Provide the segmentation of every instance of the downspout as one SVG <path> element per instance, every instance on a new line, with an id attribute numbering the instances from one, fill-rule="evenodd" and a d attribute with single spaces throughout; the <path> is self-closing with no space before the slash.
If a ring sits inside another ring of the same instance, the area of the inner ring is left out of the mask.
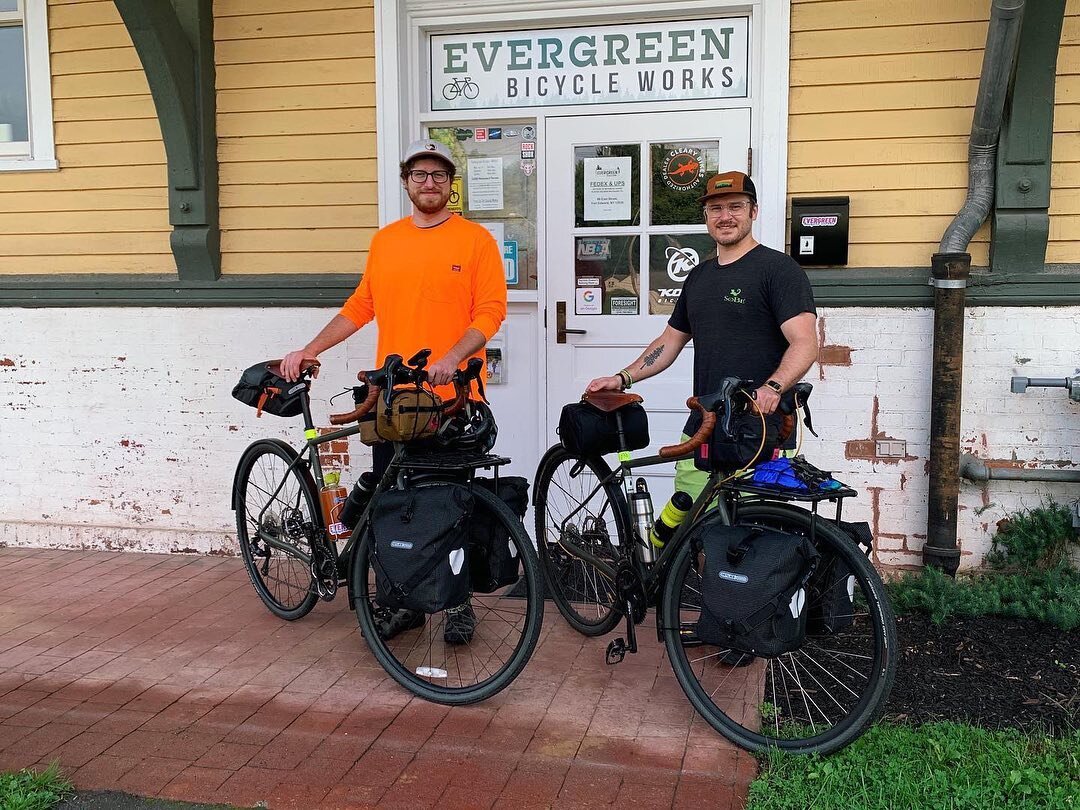
<path id="1" fill-rule="evenodd" d="M 959 495 L 959 442 L 962 393 L 964 318 L 967 285 L 971 261 L 966 247 L 989 213 L 993 202 L 997 146 L 1006 98 L 1017 51 L 1024 0 L 993 0 L 969 144 L 969 185 L 965 203 L 943 235 L 937 252 L 932 258 L 930 285 L 934 286 L 934 339 L 931 401 L 930 456 L 927 537 L 923 552 L 923 562 L 954 576 L 959 564 L 960 551 L 957 545 L 957 515 Z"/>

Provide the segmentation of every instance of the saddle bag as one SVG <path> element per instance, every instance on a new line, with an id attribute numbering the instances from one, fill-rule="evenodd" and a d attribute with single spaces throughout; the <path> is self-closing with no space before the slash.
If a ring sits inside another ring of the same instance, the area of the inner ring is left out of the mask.
<path id="1" fill-rule="evenodd" d="M 470 491 L 459 485 L 445 484 L 403 491 L 391 490 L 380 495 L 372 519 L 373 543 L 373 566 L 376 582 L 376 602 L 394 609 L 406 608 L 431 614 L 461 604 L 469 598 L 469 582 L 467 524 L 474 500 Z"/>
<path id="2" fill-rule="evenodd" d="M 299 415 L 302 411 L 301 393 L 308 388 L 309 383 L 305 381 L 289 382 L 279 375 L 281 360 L 274 360 L 256 364 L 246 369 L 232 391 L 232 397 L 245 404 L 256 408 L 258 417 L 265 412 L 276 416 L 289 417 Z"/>
<path id="3" fill-rule="evenodd" d="M 766 658 L 773 658 L 801 647 L 806 635 L 806 587 L 815 569 L 819 555 L 808 538 L 753 526 L 726 526 L 711 522 L 696 539 L 703 549 L 701 612 L 696 627 L 697 636 L 703 642 Z"/>
<path id="4" fill-rule="evenodd" d="M 853 623 L 854 611 L 855 578 L 851 570 L 838 556 L 827 550 L 823 550 L 814 575 L 809 582 L 810 597 L 807 612 L 807 634 L 811 636 L 824 636 L 836 634 Z M 872 549 L 873 538 L 868 522 L 853 523 L 841 522 L 839 527 L 870 556 Z"/>
<path id="5" fill-rule="evenodd" d="M 580 458 L 617 452 L 621 449 L 636 450 L 646 447 L 649 443 L 648 417 L 644 407 L 638 402 L 632 402 L 610 411 L 601 410 L 587 399 L 564 406 L 560 417 L 558 432 L 561 442 L 568 452 Z M 619 448 L 618 422 L 619 418 L 622 422 L 626 447 Z"/>
<path id="6" fill-rule="evenodd" d="M 391 396 L 389 407 L 381 398 L 376 407 L 375 434 L 384 441 L 401 442 L 409 442 L 434 436 L 439 429 L 442 406 L 441 399 L 429 389 L 412 387 L 395 390 Z"/>
<path id="7" fill-rule="evenodd" d="M 472 590 L 479 593 L 491 593 L 503 587 L 516 583 L 520 575 L 520 563 L 519 552 L 508 533 L 489 511 L 476 503 L 469 526 L 469 561 L 470 579 Z M 528 506 L 528 480 L 522 477 L 512 476 L 499 476 L 497 490 L 493 479 L 477 477 L 473 479 L 473 484 L 497 495 L 519 519 L 524 519 Z"/>

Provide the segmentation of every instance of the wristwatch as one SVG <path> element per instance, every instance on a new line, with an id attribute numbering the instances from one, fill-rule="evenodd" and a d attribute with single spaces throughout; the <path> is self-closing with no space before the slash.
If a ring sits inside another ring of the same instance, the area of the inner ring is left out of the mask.
<path id="1" fill-rule="evenodd" d="M 764 385 L 774 390 L 776 393 L 781 394 L 783 393 L 783 388 L 782 384 L 777 381 L 773 379 L 765 381 Z"/>

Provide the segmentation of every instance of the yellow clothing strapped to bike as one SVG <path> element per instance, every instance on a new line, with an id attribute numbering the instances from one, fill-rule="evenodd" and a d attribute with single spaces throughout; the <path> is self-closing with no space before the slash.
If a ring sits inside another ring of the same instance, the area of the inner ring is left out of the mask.
<path id="1" fill-rule="evenodd" d="M 457 215 L 431 228 L 419 228 L 409 216 L 378 230 L 372 241 L 365 272 L 356 290 L 339 312 L 360 328 L 374 319 L 378 328 L 377 363 L 381 365 L 389 353 L 408 358 L 424 347 L 432 349 L 432 361 L 440 360 L 471 326 L 490 340 L 506 317 L 507 295 L 501 250 L 488 230 Z M 455 391 L 449 384 L 436 390 L 443 398 L 452 399 Z M 485 358 L 483 349 L 474 356 Z"/>

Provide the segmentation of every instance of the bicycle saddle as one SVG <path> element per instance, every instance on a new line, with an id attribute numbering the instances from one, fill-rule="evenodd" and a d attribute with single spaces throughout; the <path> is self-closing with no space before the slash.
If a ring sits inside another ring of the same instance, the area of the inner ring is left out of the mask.
<path id="1" fill-rule="evenodd" d="M 582 400 L 604 412 L 610 412 L 618 409 L 628 404 L 644 402 L 641 395 L 622 392 L 600 391 L 584 394 Z"/>

